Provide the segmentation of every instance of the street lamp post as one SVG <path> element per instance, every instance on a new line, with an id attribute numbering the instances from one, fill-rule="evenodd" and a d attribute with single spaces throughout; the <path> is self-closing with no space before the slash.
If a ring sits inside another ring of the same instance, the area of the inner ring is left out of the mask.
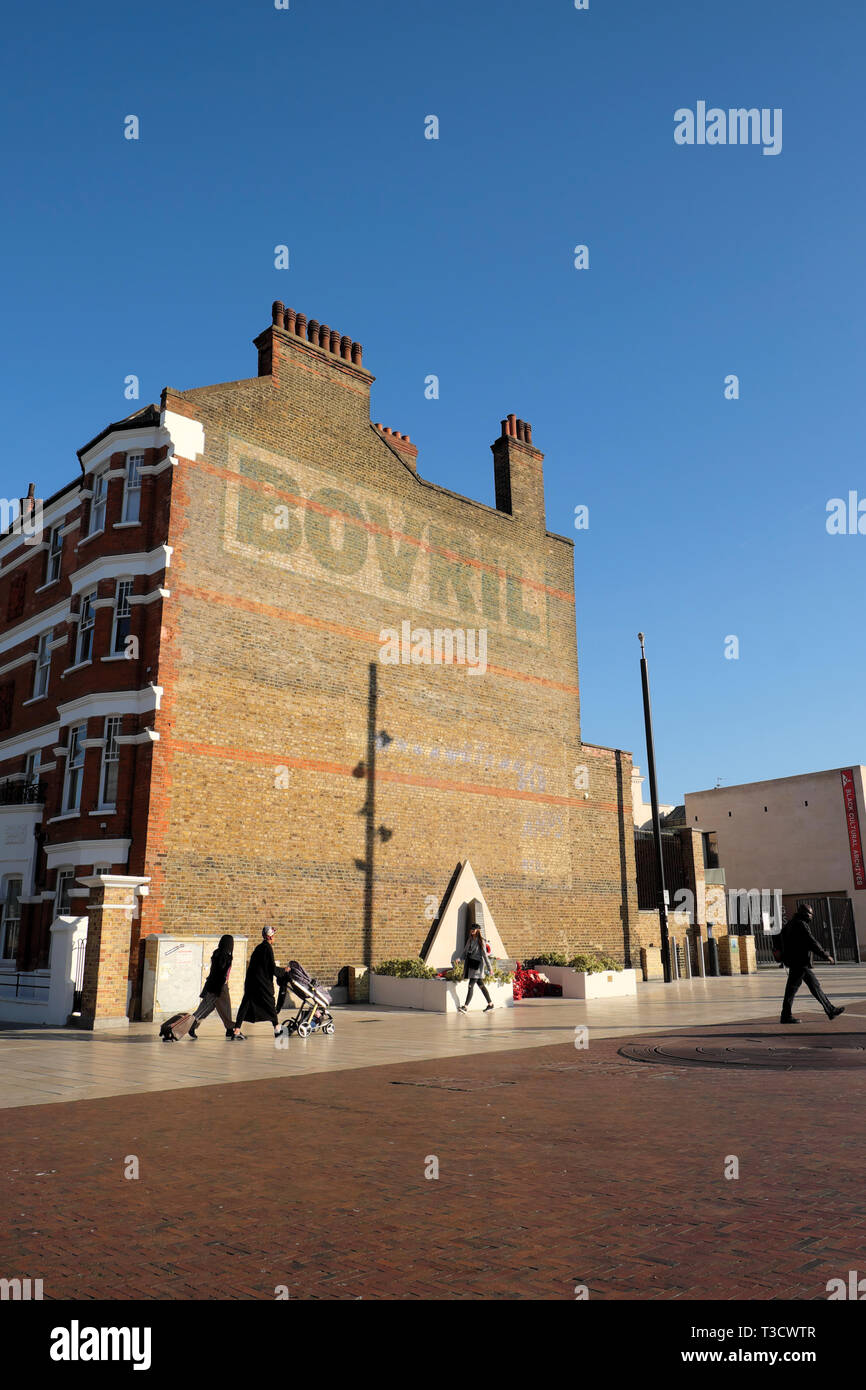
<path id="1" fill-rule="evenodd" d="M 638 636 L 641 646 L 641 671 L 652 816 L 653 832 L 657 865 L 658 903 L 663 971 L 665 982 L 671 982 L 671 966 L 668 930 L 668 915 L 657 788 L 648 671 L 644 643 L 644 634 L 639 632 Z"/>

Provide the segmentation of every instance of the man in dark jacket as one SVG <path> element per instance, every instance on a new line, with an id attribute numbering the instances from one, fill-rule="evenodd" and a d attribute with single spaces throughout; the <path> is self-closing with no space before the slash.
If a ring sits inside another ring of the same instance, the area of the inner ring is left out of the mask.
<path id="1" fill-rule="evenodd" d="M 824 951 L 811 932 L 810 925 L 813 918 L 813 909 L 807 904 L 802 904 L 784 928 L 782 934 L 782 946 L 783 964 L 789 969 L 780 1021 L 784 1024 L 795 1024 L 801 1021 L 791 1016 L 794 996 L 804 981 L 813 996 L 820 1003 L 828 1018 L 832 1020 L 844 1011 L 844 1007 L 834 1007 L 824 993 L 812 968 L 811 955 L 813 951 L 830 964 L 835 964 L 835 960 Z"/>
<path id="2" fill-rule="evenodd" d="M 243 997 L 240 1005 L 234 1030 L 234 1040 L 246 1040 L 240 1028 L 243 1022 L 271 1021 L 276 1038 L 282 1034 L 275 1005 L 273 980 L 284 974 L 276 964 L 272 944 L 275 937 L 275 930 L 271 925 L 262 929 L 262 940 L 252 953 L 247 969 Z"/>

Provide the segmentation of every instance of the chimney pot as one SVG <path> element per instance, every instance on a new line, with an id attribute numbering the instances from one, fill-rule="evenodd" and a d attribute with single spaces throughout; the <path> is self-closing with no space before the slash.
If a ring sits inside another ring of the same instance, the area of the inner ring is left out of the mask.
<path id="1" fill-rule="evenodd" d="M 344 335 L 340 341 L 340 354 L 343 359 L 347 360 L 351 360 L 352 341 L 348 336 Z"/>
<path id="2" fill-rule="evenodd" d="M 509 414 L 507 418 L 508 424 L 508 434 L 513 437 L 516 437 L 516 416 L 513 414 Z"/>
<path id="3" fill-rule="evenodd" d="M 362 345 L 358 342 L 352 342 L 352 362 L 356 365 L 362 365 Z"/>
<path id="4" fill-rule="evenodd" d="M 305 337 L 307 322 L 306 314 L 298 313 L 296 317 L 295 330 L 296 334 L 301 337 Z"/>
<path id="5" fill-rule="evenodd" d="M 284 310 L 284 304 L 280 301 L 274 301 L 272 305 L 272 322 L 274 326 L 282 326 Z"/>
<path id="6" fill-rule="evenodd" d="M 516 423 L 517 425 L 517 437 L 521 440 L 525 440 L 525 425 L 522 420 L 518 419 Z"/>
<path id="7" fill-rule="evenodd" d="M 314 344 L 318 343 L 319 322 L 313 318 L 308 321 L 307 336 L 309 342 Z"/>
<path id="8" fill-rule="evenodd" d="M 329 349 L 332 354 L 339 355 L 340 347 L 340 336 L 339 332 L 335 330 L 331 330 L 330 335 L 330 340 Z"/>
<path id="9" fill-rule="evenodd" d="M 284 315 L 284 326 L 287 332 L 295 333 L 295 325 L 296 315 L 294 309 L 290 308 L 286 308 Z"/>
<path id="10" fill-rule="evenodd" d="M 328 349 L 330 341 L 330 328 L 327 324 L 322 324 L 319 329 L 318 345 L 324 349 Z"/>
<path id="11" fill-rule="evenodd" d="M 530 423 L 525 423 L 525 437 L 527 443 L 532 444 L 532 429 Z"/>

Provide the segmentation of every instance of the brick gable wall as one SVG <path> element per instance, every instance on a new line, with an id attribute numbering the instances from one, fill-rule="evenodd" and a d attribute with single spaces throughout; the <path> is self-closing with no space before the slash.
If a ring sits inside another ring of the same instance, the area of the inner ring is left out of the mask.
<path id="1" fill-rule="evenodd" d="M 496 445 L 512 454 L 514 517 L 463 499 L 418 478 L 405 443 L 393 445 L 369 422 L 369 375 L 361 366 L 293 338 L 278 327 L 260 338 L 260 378 L 164 396 L 167 408 L 202 422 L 205 457 L 181 461 L 175 471 L 170 528 L 172 597 L 164 606 L 158 676 L 165 690 L 153 760 L 145 863 L 134 867 L 152 878 L 141 930 L 256 934 L 267 920 L 278 925 L 278 958 L 293 956 L 330 979 L 344 964 L 417 954 L 456 862 L 470 858 L 508 950 L 520 956 L 540 947 L 595 942 L 623 958 L 636 911 L 630 807 L 631 757 L 581 744 L 571 544 L 544 531 L 541 456 L 525 439 Z M 486 629 L 488 670 L 480 675 L 456 665 L 388 665 L 379 661 L 382 629 L 400 630 L 407 620 L 413 629 Z M 588 788 L 575 787 L 580 767 L 588 769 Z"/>

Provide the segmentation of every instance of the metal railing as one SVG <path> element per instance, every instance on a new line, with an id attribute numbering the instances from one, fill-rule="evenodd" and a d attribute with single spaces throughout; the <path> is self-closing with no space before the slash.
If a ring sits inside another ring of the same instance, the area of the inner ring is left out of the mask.
<path id="1" fill-rule="evenodd" d="M 32 972 L 23 972 L 4 970 L 0 970 L 0 998 L 25 998 L 32 997 L 41 992 L 47 993 L 50 988 L 50 979 L 36 979 Z"/>
<path id="2" fill-rule="evenodd" d="M 0 805 L 42 804 L 45 799 L 45 784 L 38 780 L 22 781 L 10 781 L 0 783 Z"/>

